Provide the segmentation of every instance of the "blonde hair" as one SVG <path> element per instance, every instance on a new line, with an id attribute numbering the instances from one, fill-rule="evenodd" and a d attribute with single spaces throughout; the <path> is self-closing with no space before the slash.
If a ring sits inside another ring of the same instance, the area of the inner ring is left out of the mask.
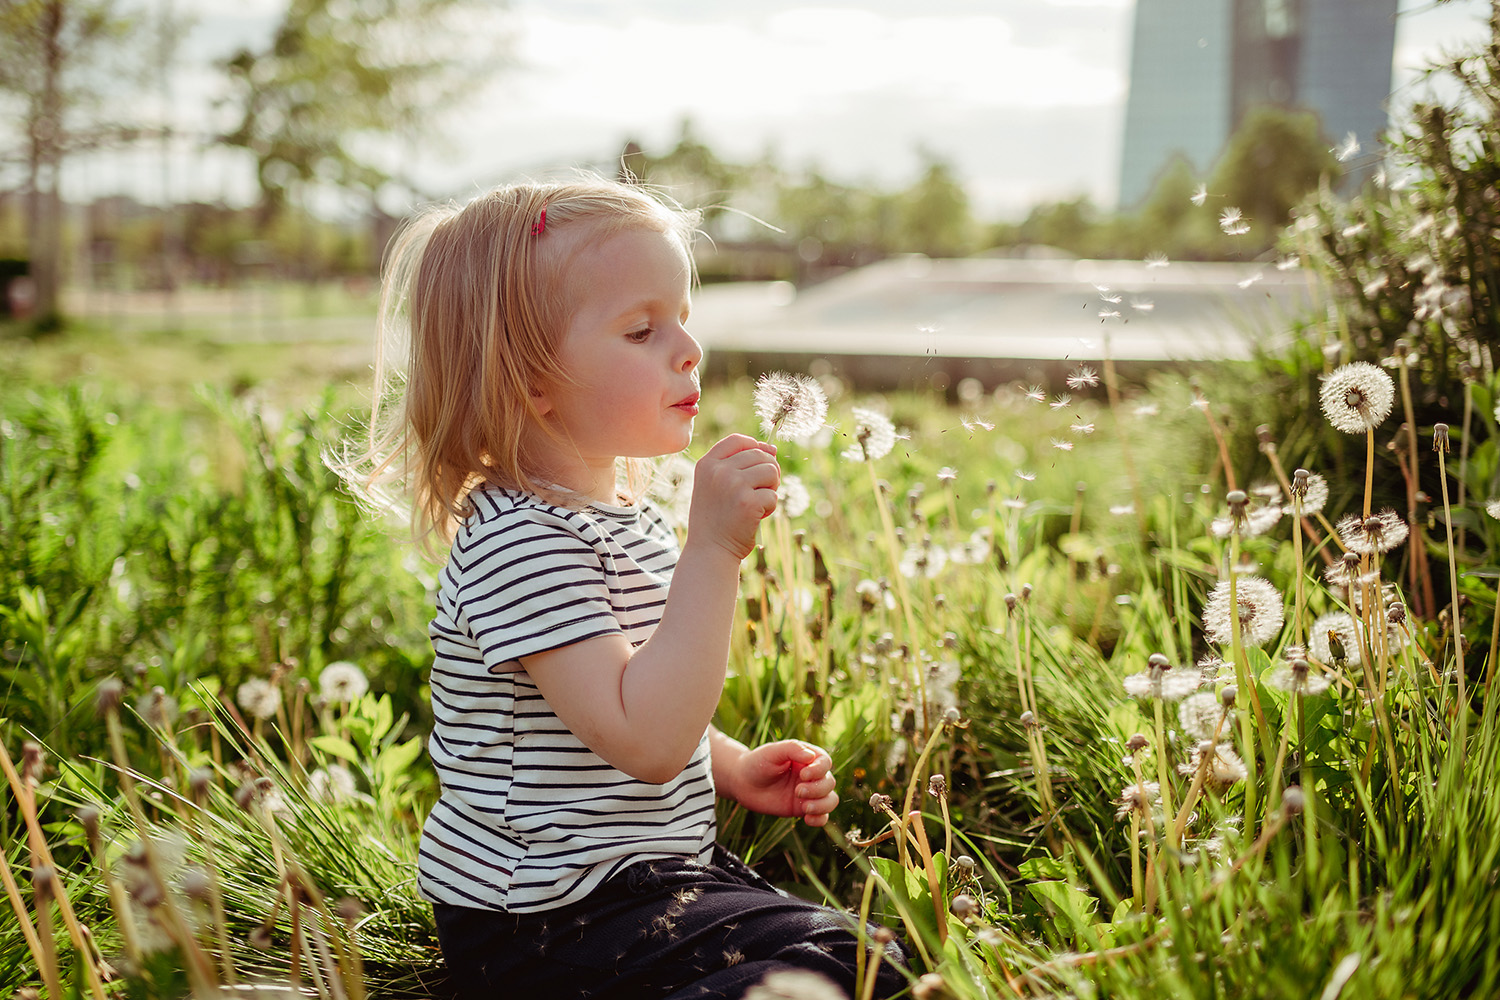
<path id="1" fill-rule="evenodd" d="M 634 226 L 674 234 L 689 253 L 699 216 L 640 186 L 591 177 L 569 182 L 518 183 L 498 188 L 465 204 L 430 207 L 405 223 L 387 249 L 383 270 L 374 394 L 368 449 L 340 469 L 370 499 L 385 507 L 409 507 L 413 536 L 429 546 L 435 535 L 446 543 L 469 512 L 468 494 L 479 485 L 521 489 L 561 503 L 580 502 L 541 480 L 525 448 L 529 430 L 553 433 L 542 421 L 533 396 L 535 389 L 571 382 L 558 358 L 557 342 L 571 318 L 573 254 L 555 250 L 554 231 L 588 223 L 600 237 Z M 405 348 L 404 374 L 392 361 Z"/>

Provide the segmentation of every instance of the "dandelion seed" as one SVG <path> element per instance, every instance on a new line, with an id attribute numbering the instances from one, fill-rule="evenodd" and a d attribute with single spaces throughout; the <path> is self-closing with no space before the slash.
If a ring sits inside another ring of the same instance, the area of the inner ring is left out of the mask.
<path id="1" fill-rule="evenodd" d="M 754 405 L 765 435 L 783 440 L 809 439 L 821 429 L 827 416 L 828 400 L 820 384 L 812 377 L 779 372 L 763 374 L 757 383 L 754 395 Z"/>
<path id="2" fill-rule="evenodd" d="M 1385 553 L 1393 549 L 1405 541 L 1409 533 L 1409 526 L 1394 510 L 1386 509 L 1365 519 L 1353 514 L 1340 519 L 1335 526 L 1340 539 L 1349 551 L 1370 555 Z"/>
<path id="3" fill-rule="evenodd" d="M 1025 510 L 1028 506 L 1027 502 L 1019 497 L 1010 497 L 1002 500 L 1002 507 L 1013 510 Z"/>
<path id="4" fill-rule="evenodd" d="M 937 479 L 943 483 L 950 483 L 956 480 L 958 473 L 954 468 L 945 466 L 939 469 L 936 475 Z"/>
<path id="5" fill-rule="evenodd" d="M 1033 402 L 1042 403 L 1046 401 L 1046 394 L 1040 385 L 1030 385 L 1024 392 L 1024 398 Z"/>
<path id="6" fill-rule="evenodd" d="M 1137 311 L 1144 313 L 1148 313 L 1153 311 L 1155 307 L 1154 301 L 1148 298 L 1140 297 L 1132 297 L 1130 303 L 1131 307 Z"/>
<path id="7" fill-rule="evenodd" d="M 1035 481 L 1037 477 L 1037 473 L 1023 470 L 1017 470 L 1015 474 L 1018 479 L 1029 482 Z M 1500 514 L 1496 514 L 1496 518 L 1500 518 Z M 1500 500 L 1495 502 L 1500 505 Z"/>
<path id="8" fill-rule="evenodd" d="M 1158 654 L 1151 657 L 1146 670 L 1125 677 L 1121 682 L 1127 694 L 1137 699 L 1159 699 L 1169 701 L 1180 700 L 1199 688 L 1202 676 L 1193 671 L 1174 671 L 1166 657 Z"/>
<path id="9" fill-rule="evenodd" d="M 1323 378 L 1320 394 L 1322 409 L 1332 425 L 1342 433 L 1359 434 L 1372 429 L 1382 423 L 1390 415 L 1394 401 L 1394 384 L 1390 375 L 1378 367 L 1367 362 L 1352 362 L 1338 368 Z"/>
<path id="10" fill-rule="evenodd" d="M 347 661 L 337 661 L 325 667 L 319 675 L 319 683 L 320 693 L 327 702 L 334 704 L 347 704 L 356 701 L 368 691 L 368 681 L 363 671 L 354 663 Z"/>
<path id="11" fill-rule="evenodd" d="M 1359 222 L 1346 227 L 1341 230 L 1341 235 L 1346 238 L 1351 238 L 1363 234 L 1367 229 L 1366 223 Z"/>
<path id="12" fill-rule="evenodd" d="M 1200 184 L 1195 193 L 1191 196 L 1190 201 L 1194 206 L 1201 207 L 1205 204 L 1208 197 L 1208 192 L 1206 184 Z"/>
<path id="13" fill-rule="evenodd" d="M 1049 405 L 1052 410 L 1059 410 L 1068 407 L 1072 402 L 1070 394 L 1059 394 Z"/>
<path id="14" fill-rule="evenodd" d="M 792 474 L 784 475 L 777 489 L 778 508 L 789 518 L 796 518 L 806 513 L 811 504 L 811 494 L 799 476 Z"/>
<path id="15" fill-rule="evenodd" d="M 1147 255 L 1144 262 L 1148 268 L 1163 268 L 1169 266 L 1170 261 L 1166 254 L 1159 252 L 1154 252 Z"/>
<path id="16" fill-rule="evenodd" d="M 1367 297 L 1373 297 L 1376 295 L 1388 285 L 1388 277 L 1385 273 L 1381 273 L 1374 278 L 1367 282 L 1362 287 L 1362 292 Z"/>
<path id="17" fill-rule="evenodd" d="M 843 458 L 853 461 L 875 461 L 888 455 L 895 445 L 897 438 L 895 427 L 889 418 L 875 410 L 863 407 L 854 407 L 851 412 L 854 422 L 853 436 L 855 442 L 841 454 Z"/>
<path id="18" fill-rule="evenodd" d="M 1257 647 L 1262 646 L 1277 634 L 1284 623 L 1285 615 L 1283 597 L 1270 582 L 1262 578 L 1252 576 L 1237 580 L 1235 584 L 1235 602 L 1238 606 L 1238 612 L 1241 640 L 1246 645 Z M 1219 645 L 1230 644 L 1233 633 L 1229 580 L 1221 580 L 1211 591 L 1203 612 L 1203 625 L 1209 641 Z"/>
<path id="19" fill-rule="evenodd" d="M 240 685 L 235 695 L 237 704 L 254 719 L 265 720 L 275 716 L 282 703 L 280 688 L 264 678 L 252 678 Z"/>
<path id="20" fill-rule="evenodd" d="M 1247 289 L 1263 279 L 1263 272 L 1257 271 L 1237 282 L 1237 286 L 1242 289 Z"/>
<path id="21" fill-rule="evenodd" d="M 1103 321 L 1120 318 L 1121 314 L 1119 310 L 1101 309 L 1097 316 Z"/>
<path id="22" fill-rule="evenodd" d="M 1157 416 L 1160 411 L 1159 406 L 1154 403 L 1142 403 L 1134 408 L 1133 413 L 1136 417 L 1147 418 Z"/>
<path id="23" fill-rule="evenodd" d="M 1219 223 L 1221 230 L 1227 235 L 1242 235 L 1248 232 L 1250 228 L 1248 221 L 1243 216 L 1240 208 L 1231 206 L 1224 209 L 1220 214 Z"/>
<path id="24" fill-rule="evenodd" d="M 1356 133 L 1350 130 L 1346 135 L 1342 143 L 1330 150 L 1341 163 L 1347 161 L 1359 153 L 1361 147 Z"/>
<path id="25" fill-rule="evenodd" d="M 1051 447 L 1057 450 L 1064 451 L 1072 451 L 1075 443 L 1070 440 L 1055 438 L 1051 438 Z"/>
<path id="26" fill-rule="evenodd" d="M 1283 272 L 1293 270 L 1300 266 L 1300 258 L 1294 255 L 1287 255 L 1278 259 L 1275 264 L 1276 269 Z"/>
<path id="27" fill-rule="evenodd" d="M 1114 516 L 1127 516 L 1135 514 L 1135 508 L 1132 502 L 1126 504 L 1114 505 L 1109 508 L 1109 513 Z"/>
<path id="28" fill-rule="evenodd" d="M 994 429 L 995 425 L 993 422 L 987 421 L 977 416 L 961 417 L 961 423 L 964 429 L 972 434 L 977 429 L 988 431 Z"/>
<path id="29" fill-rule="evenodd" d="M 1070 389 L 1077 390 L 1096 387 L 1100 381 L 1098 373 L 1091 366 L 1083 365 L 1066 377 L 1066 383 Z"/>

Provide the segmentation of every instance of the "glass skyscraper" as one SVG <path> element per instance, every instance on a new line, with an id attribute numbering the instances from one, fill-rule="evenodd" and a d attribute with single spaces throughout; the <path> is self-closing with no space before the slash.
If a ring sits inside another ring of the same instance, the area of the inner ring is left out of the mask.
<path id="1" fill-rule="evenodd" d="M 1209 170 L 1249 108 L 1270 103 L 1316 112 L 1331 145 L 1353 132 L 1364 149 L 1372 150 L 1387 124 L 1386 102 L 1391 88 L 1397 0 L 1137 0 L 1120 177 L 1120 206 L 1139 205 L 1174 155 L 1185 157 L 1200 173 Z"/>

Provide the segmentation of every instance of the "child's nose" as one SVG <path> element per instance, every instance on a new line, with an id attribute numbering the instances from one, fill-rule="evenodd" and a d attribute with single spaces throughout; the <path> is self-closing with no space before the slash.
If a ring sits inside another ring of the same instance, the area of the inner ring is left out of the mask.
<path id="1" fill-rule="evenodd" d="M 692 371 L 699 363 L 704 355 L 701 345 L 691 334 L 684 330 L 687 345 L 681 359 L 681 370 L 685 372 Z"/>

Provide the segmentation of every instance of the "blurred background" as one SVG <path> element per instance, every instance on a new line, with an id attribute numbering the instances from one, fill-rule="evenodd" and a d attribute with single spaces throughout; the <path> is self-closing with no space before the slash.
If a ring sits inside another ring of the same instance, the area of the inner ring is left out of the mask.
<path id="1" fill-rule="evenodd" d="M 733 347 L 755 341 L 753 326 L 818 284 L 897 255 L 1001 260 L 967 276 L 968 288 L 1067 287 L 1069 316 L 1089 275 L 1055 262 L 1078 258 L 1266 264 L 1296 203 L 1321 182 L 1349 193 L 1372 181 L 1400 185 L 1401 165 L 1382 150 L 1379 137 L 1430 89 L 1423 67 L 1487 34 L 1485 0 L 946 0 L 828 4 L 573 0 L 0 0 L 0 282 L 9 316 L 41 331 L 88 317 L 169 328 L 210 316 L 237 335 L 271 336 L 286 316 L 320 319 L 298 336 L 365 337 L 382 246 L 405 213 L 423 201 L 465 198 L 498 182 L 578 167 L 634 174 L 707 211 L 701 262 L 704 284 L 757 282 L 703 317 Z M 907 268 L 906 309 L 869 300 L 855 283 L 827 300 L 865 302 L 786 324 L 800 332 L 900 314 L 890 337 L 945 325 L 931 277 Z M 1169 324 L 1173 294 L 1236 293 L 1242 282 L 1264 280 L 1251 295 L 1276 298 L 1276 272 L 1252 267 L 1195 274 L 1183 289 L 1162 288 L 1155 323 Z M 997 318 L 972 302 L 951 314 L 954 328 Z M 1057 305 L 1031 303 L 1040 343 Z M 992 346 L 990 353 L 1025 353 L 1019 342 Z M 1228 208 L 1240 209 L 1245 225 L 1222 224 Z"/>

